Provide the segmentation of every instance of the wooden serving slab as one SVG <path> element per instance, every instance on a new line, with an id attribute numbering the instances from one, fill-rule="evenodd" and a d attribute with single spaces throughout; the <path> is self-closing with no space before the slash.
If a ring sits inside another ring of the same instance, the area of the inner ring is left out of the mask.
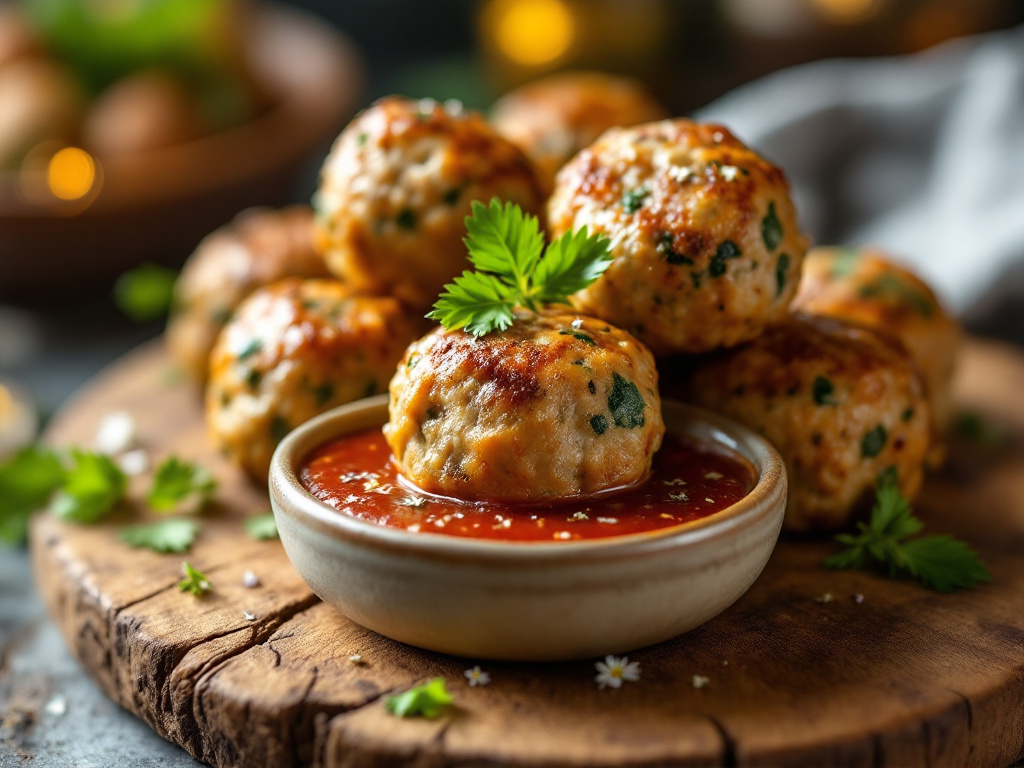
<path id="1" fill-rule="evenodd" d="M 270 510 L 266 490 L 251 485 L 207 447 L 197 395 L 186 383 L 170 383 L 171 364 L 158 345 L 141 348 L 98 377 L 57 419 L 48 437 L 54 444 L 89 444 L 104 413 L 124 409 L 136 418 L 143 441 L 156 462 L 171 452 L 204 463 L 221 479 L 217 505 L 203 516 L 201 536 L 186 558 L 212 580 L 213 592 L 201 600 L 177 590 L 182 557 L 131 549 L 117 541 L 116 528 L 147 515 L 141 502 L 99 525 L 83 528 L 42 514 L 33 523 L 31 547 L 39 589 L 72 651 L 109 696 L 196 757 L 215 766 L 530 765 L 697 765 L 988 766 L 1009 764 L 1024 751 L 1024 355 L 992 343 L 972 342 L 963 354 L 957 400 L 1007 430 L 1010 438 L 997 448 L 956 445 L 948 468 L 929 479 L 916 507 L 930 530 L 966 538 L 981 552 L 995 579 L 991 585 L 947 596 L 867 573 L 834 573 L 820 564 L 836 548 L 826 539 L 783 539 L 755 587 L 724 614 L 685 636 L 629 655 L 641 665 L 642 679 L 618 689 L 597 690 L 593 662 L 535 665 L 482 663 L 493 679 L 488 687 L 469 688 L 462 673 L 476 662 L 416 650 L 368 632 L 319 602 L 292 569 L 278 541 L 254 542 L 244 531 L 241 518 Z M 382 696 L 434 677 L 446 677 L 456 705 L 439 720 L 399 719 L 385 713 Z M 241 576 L 249 568 L 261 578 L 261 587 L 246 589 Z M 705 687 L 694 687 L 695 674 L 709 678 Z"/>

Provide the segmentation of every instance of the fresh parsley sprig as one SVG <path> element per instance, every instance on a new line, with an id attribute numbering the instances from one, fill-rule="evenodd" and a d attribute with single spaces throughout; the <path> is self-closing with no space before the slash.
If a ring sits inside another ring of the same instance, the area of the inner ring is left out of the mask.
<path id="1" fill-rule="evenodd" d="M 394 695 L 386 696 L 385 701 L 385 707 L 388 712 L 398 717 L 410 717 L 419 716 L 429 718 L 436 718 L 453 700 L 451 694 L 447 691 L 445 679 L 439 677 L 431 679 L 428 683 L 414 687 L 404 692 Z"/>
<path id="2" fill-rule="evenodd" d="M 216 481 L 207 469 L 198 464 L 182 460 L 175 456 L 171 456 L 158 467 L 154 475 L 152 487 L 147 495 L 147 501 L 150 507 L 159 512 L 168 512 L 182 507 L 194 511 L 200 509 L 209 501 L 217 487 Z"/>
<path id="3" fill-rule="evenodd" d="M 590 235 L 586 228 L 563 234 L 547 248 L 537 218 L 525 214 L 519 206 L 493 198 L 487 206 L 478 201 L 472 202 L 472 214 L 466 218 L 467 236 L 464 240 L 475 271 L 466 270 L 446 287 L 427 317 L 438 321 L 448 330 L 462 329 L 479 336 L 511 326 L 515 307 L 522 307 L 535 311 L 545 304 L 564 303 L 570 295 L 588 286 L 603 273 L 611 262 L 610 241 L 602 235 Z"/>
<path id="4" fill-rule="evenodd" d="M 909 575 L 921 581 L 926 586 L 943 593 L 991 581 L 991 576 L 975 551 L 965 543 L 947 535 L 910 538 L 921 531 L 924 523 L 913 515 L 908 500 L 901 495 L 895 472 L 886 471 L 879 478 L 876 490 L 876 502 L 868 523 L 858 522 L 859 534 L 840 534 L 834 538 L 848 547 L 824 561 L 826 567 L 839 570 L 865 569 L 871 566 L 885 568 L 892 577 Z"/>

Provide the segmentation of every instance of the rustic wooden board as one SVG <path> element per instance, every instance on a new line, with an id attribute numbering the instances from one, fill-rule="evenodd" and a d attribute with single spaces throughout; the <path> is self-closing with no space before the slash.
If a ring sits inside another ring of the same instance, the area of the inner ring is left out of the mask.
<path id="1" fill-rule="evenodd" d="M 642 680 L 618 690 L 597 690 L 591 662 L 548 665 L 482 664 L 494 679 L 487 688 L 469 688 L 461 673 L 473 663 L 393 643 L 348 621 L 316 599 L 290 566 L 279 543 L 251 541 L 242 530 L 241 517 L 270 509 L 265 489 L 252 486 L 207 448 L 198 400 L 188 385 L 170 381 L 171 365 L 157 344 L 134 352 L 92 383 L 57 419 L 48 437 L 56 444 L 89 443 L 103 414 L 119 408 L 135 415 L 144 441 L 156 460 L 171 452 L 206 463 L 220 478 L 219 503 L 204 516 L 203 533 L 187 558 L 211 577 L 215 591 L 200 601 L 175 589 L 182 557 L 133 550 L 118 542 L 114 530 L 127 520 L 146 516 L 141 504 L 96 527 L 78 527 L 41 514 L 34 522 L 31 545 L 39 589 L 71 649 L 107 694 L 196 757 L 217 766 L 507 765 L 1003 765 L 1024 753 L 1024 356 L 1005 347 L 973 341 L 963 356 L 957 400 L 1008 429 L 1009 441 L 993 451 L 959 444 L 947 469 L 929 480 L 916 507 L 932 529 L 966 538 L 981 551 L 995 578 L 992 585 L 949 596 L 865 573 L 828 573 L 819 564 L 834 548 L 824 539 L 784 539 L 753 589 L 725 614 L 685 636 L 630 655 L 642 665 Z M 439 720 L 399 720 L 385 713 L 382 696 L 439 674 L 447 678 L 457 706 Z M 244 589 L 240 577 L 250 567 L 263 579 L 258 589 Z M 696 673 L 711 679 L 703 690 L 692 687 Z M 357 652 L 367 663 L 358 666 L 348 659 Z"/>

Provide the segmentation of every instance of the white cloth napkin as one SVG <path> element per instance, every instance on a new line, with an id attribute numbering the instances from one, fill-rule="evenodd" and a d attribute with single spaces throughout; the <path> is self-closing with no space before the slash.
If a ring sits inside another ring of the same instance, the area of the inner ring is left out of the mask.
<path id="1" fill-rule="evenodd" d="M 697 119 L 721 122 L 784 169 L 793 185 L 802 223 L 817 244 L 877 245 L 915 267 L 954 311 L 973 315 L 1005 305 L 1010 294 L 1016 292 L 1016 321 L 1024 331 L 1024 26 L 1015 29 L 955 40 L 919 54 L 897 58 L 823 61 L 783 71 L 746 85 L 700 110 Z"/>

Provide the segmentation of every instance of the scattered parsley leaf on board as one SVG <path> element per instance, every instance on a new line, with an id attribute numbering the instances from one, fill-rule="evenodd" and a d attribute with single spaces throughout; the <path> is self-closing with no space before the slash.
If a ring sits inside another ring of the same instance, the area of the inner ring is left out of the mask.
<path id="1" fill-rule="evenodd" d="M 119 534 L 120 540 L 136 548 L 147 548 L 160 553 L 183 553 L 188 551 L 195 539 L 199 529 L 198 523 L 192 520 L 176 519 L 166 519 L 154 523 L 136 525 L 122 529 Z"/>
<path id="2" fill-rule="evenodd" d="M 173 303 L 175 281 L 178 275 L 174 270 L 147 262 L 121 275 L 116 282 L 114 288 L 114 295 L 117 306 L 134 321 L 143 322 L 159 319 L 168 313 Z"/>
<path id="3" fill-rule="evenodd" d="M 26 541 L 28 520 L 32 513 L 45 507 L 51 497 L 65 482 L 66 472 L 55 452 L 42 446 L 35 445 L 23 448 L 0 466 L 0 542 L 19 545 Z"/>
<path id="4" fill-rule="evenodd" d="M 991 581 L 991 576 L 976 552 L 965 543 L 947 535 L 930 536 L 908 539 L 923 529 L 923 523 L 913 515 L 908 500 L 901 495 L 895 473 L 887 470 L 880 475 L 876 490 L 876 502 L 868 523 L 858 522 L 859 534 L 840 534 L 834 538 L 847 547 L 824 562 L 826 567 L 839 570 L 860 569 L 872 566 L 886 568 L 890 576 L 910 575 L 928 587 L 944 593 Z"/>
<path id="5" fill-rule="evenodd" d="M 512 324 L 514 307 L 521 306 L 535 311 L 546 303 L 565 303 L 568 296 L 588 286 L 602 274 L 611 262 L 609 240 L 601 235 L 590 236 L 585 228 L 564 234 L 544 251 L 544 239 L 537 218 L 525 214 L 519 206 L 493 198 L 488 206 L 478 201 L 472 202 L 472 215 L 466 218 L 467 236 L 464 241 L 476 271 L 466 270 L 447 286 L 427 317 L 438 321 L 448 330 L 464 329 L 477 337 L 496 330 L 505 330 Z"/>
<path id="6" fill-rule="evenodd" d="M 207 593 L 212 589 L 212 585 L 207 577 L 187 562 L 183 560 L 182 568 L 185 578 L 180 581 L 178 585 L 180 591 L 190 593 L 197 597 L 201 597 Z"/>
<path id="7" fill-rule="evenodd" d="M 249 517 L 245 519 L 244 524 L 249 535 L 253 538 L 259 540 L 267 540 L 279 538 L 275 517 L 272 513 L 268 513 Z"/>
<path id="8" fill-rule="evenodd" d="M 446 706 L 452 702 L 452 698 L 446 687 L 444 678 L 438 677 L 423 685 L 414 687 L 402 693 L 386 697 L 385 706 L 388 712 L 398 717 L 407 717 L 420 716 L 428 718 L 436 718 Z"/>
<path id="9" fill-rule="evenodd" d="M 185 502 L 192 502 L 198 510 L 209 500 L 218 485 L 208 470 L 198 464 L 182 461 L 173 455 L 160 464 L 154 475 L 152 487 L 147 496 L 147 502 L 152 509 L 162 512 L 172 510 Z"/>
<path id="10" fill-rule="evenodd" d="M 124 496 L 127 484 L 126 476 L 110 457 L 101 454 L 72 449 L 71 454 L 72 465 L 66 472 L 66 481 L 51 501 L 50 508 L 58 517 L 80 523 L 93 523 L 111 511 Z"/>

